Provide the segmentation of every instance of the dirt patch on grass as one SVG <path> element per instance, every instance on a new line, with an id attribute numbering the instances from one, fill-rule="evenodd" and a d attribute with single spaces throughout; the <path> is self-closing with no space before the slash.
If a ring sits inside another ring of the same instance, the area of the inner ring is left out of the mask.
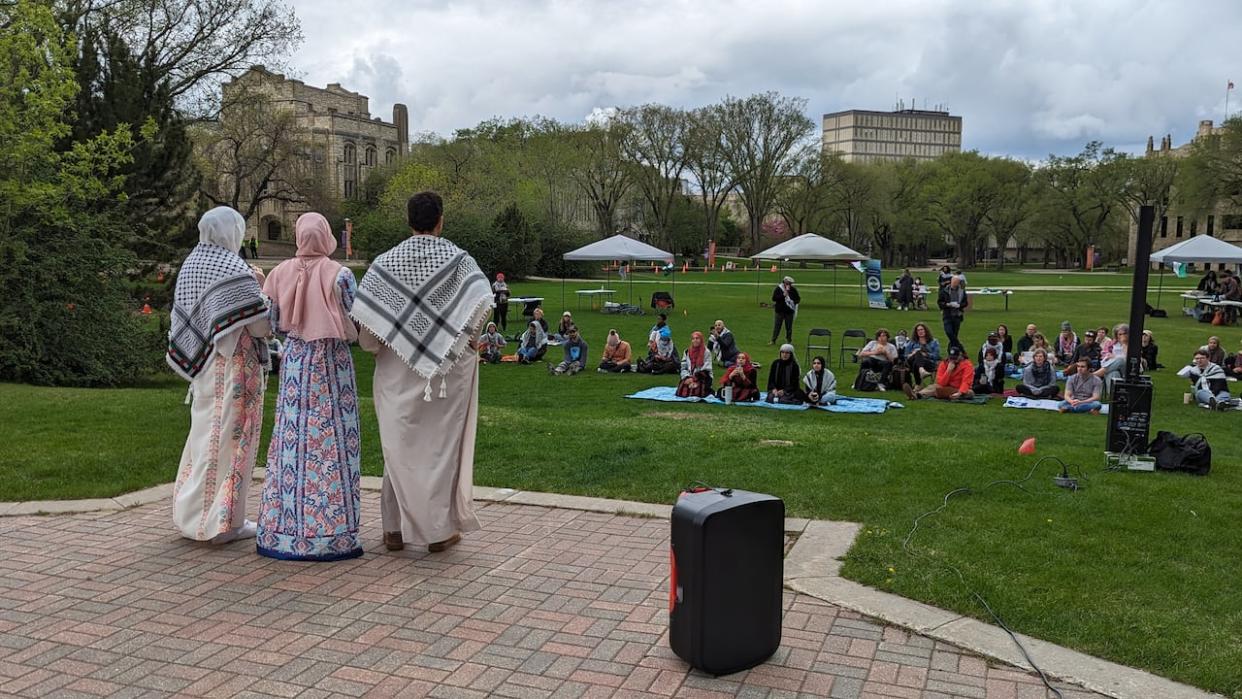
<path id="1" fill-rule="evenodd" d="M 764 439 L 759 441 L 759 445 L 762 446 L 787 447 L 791 447 L 795 445 L 795 442 L 787 440 Z"/>
<path id="2" fill-rule="evenodd" d="M 700 417 L 690 413 L 667 411 L 649 411 L 641 414 L 645 417 L 650 417 L 675 420 L 689 420 Z"/>

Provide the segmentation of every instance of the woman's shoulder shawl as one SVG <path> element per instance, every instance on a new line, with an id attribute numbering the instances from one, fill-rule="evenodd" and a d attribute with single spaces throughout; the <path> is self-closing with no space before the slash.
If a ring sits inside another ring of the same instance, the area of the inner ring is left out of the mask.
<path id="1" fill-rule="evenodd" d="M 189 254 L 179 270 L 175 290 L 166 360 L 174 371 L 187 380 L 192 380 L 200 373 L 220 338 L 266 316 L 267 309 L 259 284 L 249 266 L 236 254 L 215 245 L 199 244 Z"/>
<path id="2" fill-rule="evenodd" d="M 456 362 L 463 354 L 469 339 L 468 332 L 479 326 L 495 305 L 491 287 L 473 257 L 446 239 L 430 236 L 412 236 L 376 258 L 359 284 L 351 315 L 360 324 L 368 329 L 419 375 L 430 378 Z"/>

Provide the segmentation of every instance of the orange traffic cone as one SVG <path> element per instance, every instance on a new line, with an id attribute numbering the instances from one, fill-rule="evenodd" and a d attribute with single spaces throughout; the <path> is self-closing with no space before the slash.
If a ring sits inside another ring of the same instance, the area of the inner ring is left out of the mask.
<path id="1" fill-rule="evenodd" d="M 1035 453 L 1036 447 L 1036 437 L 1030 437 L 1022 442 L 1017 452 L 1022 455 L 1031 455 Z"/>
<path id="2" fill-rule="evenodd" d="M 153 311 L 149 303 L 143 305 L 142 312 L 143 315 L 151 315 Z"/>

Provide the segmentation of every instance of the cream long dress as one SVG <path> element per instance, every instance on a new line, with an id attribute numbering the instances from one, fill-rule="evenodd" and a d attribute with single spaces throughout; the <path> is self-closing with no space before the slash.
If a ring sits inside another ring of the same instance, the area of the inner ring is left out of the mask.
<path id="1" fill-rule="evenodd" d="M 265 372 L 252 337 L 266 337 L 270 332 L 270 323 L 265 319 L 247 324 L 219 340 L 208 363 L 192 382 L 191 424 L 174 487 L 173 522 L 184 537 L 205 542 L 244 525 L 247 498 L 261 432 Z"/>
<path id="2" fill-rule="evenodd" d="M 473 465 L 478 415 L 478 361 L 475 352 L 468 352 L 442 376 L 432 378 L 431 401 L 424 400 L 428 380 L 415 373 L 392 351 L 365 328 L 360 334 L 359 343 L 363 349 L 376 354 L 373 393 L 384 458 L 381 511 L 384 532 L 401 532 L 405 544 L 420 546 L 445 541 L 457 534 L 481 529 L 473 509 L 472 492 Z M 445 397 L 440 397 L 441 381 L 445 381 Z"/>

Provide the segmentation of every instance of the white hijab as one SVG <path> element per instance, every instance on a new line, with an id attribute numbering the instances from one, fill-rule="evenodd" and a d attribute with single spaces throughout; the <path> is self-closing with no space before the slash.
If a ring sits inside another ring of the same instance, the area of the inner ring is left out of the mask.
<path id="1" fill-rule="evenodd" d="M 208 211 L 201 218 L 198 225 L 200 234 L 199 242 L 212 244 L 230 251 L 234 253 L 238 253 L 245 236 L 246 222 L 243 216 L 235 210 L 226 206 L 219 206 Z"/>

